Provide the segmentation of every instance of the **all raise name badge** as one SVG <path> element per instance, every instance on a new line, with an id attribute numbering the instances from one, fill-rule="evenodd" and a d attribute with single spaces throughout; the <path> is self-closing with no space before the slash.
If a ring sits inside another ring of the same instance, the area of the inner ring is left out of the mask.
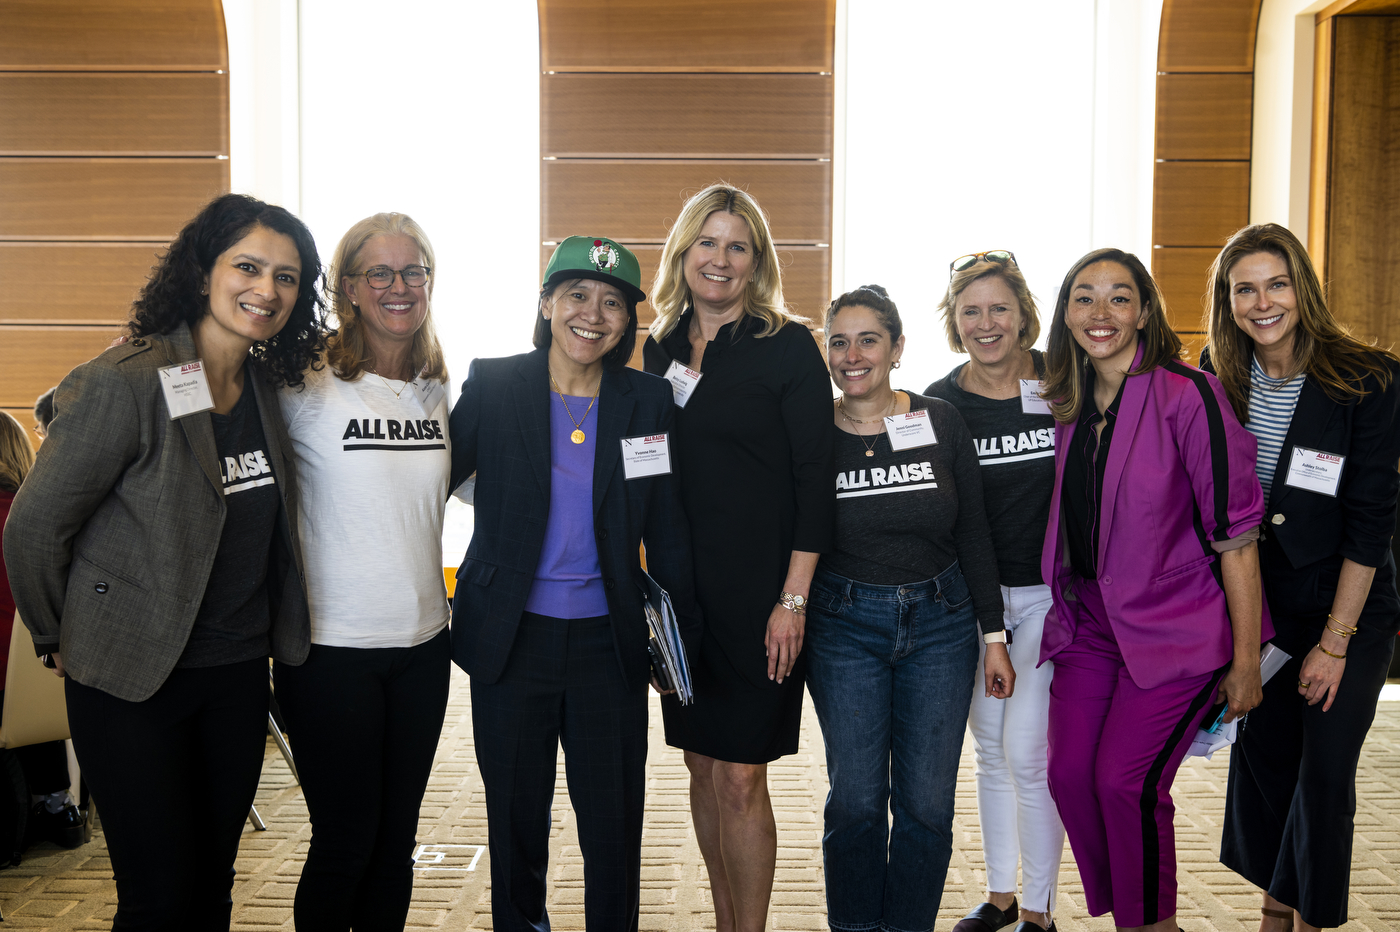
<path id="1" fill-rule="evenodd" d="M 195 360 L 160 369 L 159 374 L 162 391 L 172 420 L 205 411 L 211 410 L 215 407 L 201 360 Z"/>
<path id="2" fill-rule="evenodd" d="M 894 414 L 884 418 L 888 440 L 893 451 L 901 451 L 936 444 L 937 440 L 927 408 L 910 411 L 904 414 Z"/>

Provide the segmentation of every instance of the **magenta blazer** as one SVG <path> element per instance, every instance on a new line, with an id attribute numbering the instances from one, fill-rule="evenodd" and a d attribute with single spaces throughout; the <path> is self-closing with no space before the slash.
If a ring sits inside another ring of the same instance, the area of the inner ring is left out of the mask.
<path id="1" fill-rule="evenodd" d="M 1098 560 L 1100 588 L 1112 629 L 1133 682 L 1142 689 L 1155 687 L 1179 678 L 1207 673 L 1225 666 L 1233 657 L 1232 631 L 1220 574 L 1219 552 L 1237 547 L 1256 537 L 1266 508 L 1255 470 L 1256 440 L 1238 421 L 1216 377 L 1175 360 L 1164 366 L 1126 379 L 1104 475 Z M 1045 623 L 1039 662 L 1050 660 L 1074 640 L 1081 606 L 1072 590 L 1073 573 L 1061 524 L 1063 473 L 1076 424 L 1056 424 L 1055 483 L 1042 558 L 1042 573 L 1055 601 Z M 1262 641 L 1274 636 L 1267 605 L 1263 606 Z M 1133 366 L 1140 365 L 1143 349 L 1140 345 Z"/>

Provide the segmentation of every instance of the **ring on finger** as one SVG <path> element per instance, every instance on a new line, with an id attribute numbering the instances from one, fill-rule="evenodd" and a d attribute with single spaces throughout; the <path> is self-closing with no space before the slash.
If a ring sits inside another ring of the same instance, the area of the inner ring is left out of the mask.
<path id="1" fill-rule="evenodd" d="M 1298 683 L 1299 687 L 1306 689 L 1312 685 L 1310 683 L 1299 680 Z"/>

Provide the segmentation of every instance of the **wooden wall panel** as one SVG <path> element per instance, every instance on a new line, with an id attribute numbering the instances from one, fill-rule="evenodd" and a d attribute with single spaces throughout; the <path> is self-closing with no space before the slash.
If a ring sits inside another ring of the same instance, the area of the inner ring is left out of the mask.
<path id="1" fill-rule="evenodd" d="M 571 234 L 606 235 L 623 242 L 663 242 L 685 199 L 712 183 L 723 180 L 750 191 L 768 214 L 771 232 L 776 242 L 830 243 L 831 192 L 831 162 L 794 161 L 744 162 L 675 160 L 642 162 L 616 160 L 544 161 L 542 175 L 542 233 L 545 240 L 560 241 Z"/>
<path id="2" fill-rule="evenodd" d="M 3 26 L 0 30 L 0 70 L 41 71 L 227 71 L 228 64 L 224 19 L 220 0 L 143 0 L 139 3 L 108 0 L 3 0 Z"/>
<path id="3" fill-rule="evenodd" d="M 1327 219 L 1327 271 L 1329 308 L 1361 338 L 1378 339 L 1385 346 L 1400 344 L 1400 159 L 1400 16 L 1342 16 L 1336 17 L 1332 79 L 1330 168 Z"/>
<path id="4" fill-rule="evenodd" d="M 35 422 L 31 408 L 20 408 L 0 408 L 2 410 L 14 417 L 18 421 L 28 437 L 32 447 L 37 451 L 42 442 L 33 429 Z"/>
<path id="5" fill-rule="evenodd" d="M 0 155 L 182 155 L 227 156 L 229 149 L 227 114 L 228 78 L 227 73 L 143 74 L 123 73 L 89 74 L 0 73 L 0 125 L 6 128 L 0 139 Z"/>
<path id="6" fill-rule="evenodd" d="M 229 189 L 229 163 L 225 160 L 201 159 L 55 159 L 19 158 L 0 160 L 0 203 L 6 206 L 0 214 L 0 239 L 81 239 L 169 241 L 209 199 Z"/>
<path id="7" fill-rule="evenodd" d="M 47 281 L 51 284 L 37 291 L 10 288 L 0 289 L 0 323 L 61 324 L 121 322 L 127 318 L 129 307 L 164 248 L 163 244 L 83 243 L 38 243 L 0 242 L 0 281 Z"/>
<path id="8" fill-rule="evenodd" d="M 790 75 L 554 74 L 544 76 L 541 87 L 541 152 L 547 157 L 829 158 L 832 153 L 833 81 L 830 75 Z"/>
<path id="9" fill-rule="evenodd" d="M 1165 0 L 1161 20 L 1158 59 L 1158 72 L 1252 72 L 1256 34 L 1261 0 Z"/>
<path id="10" fill-rule="evenodd" d="M 1248 160 L 1251 155 L 1251 140 L 1253 89 L 1252 74 L 1163 74 L 1157 77 L 1156 132 L 1156 158 L 1166 160 Z"/>
<path id="11" fill-rule="evenodd" d="M 1218 251 L 1212 248 L 1182 248 L 1160 247 L 1154 249 L 1152 255 L 1152 273 L 1165 297 L 1170 325 L 1177 331 L 1205 331 L 1205 315 L 1206 310 L 1207 272 Z"/>
<path id="12" fill-rule="evenodd" d="M 542 70 L 546 72 L 831 72 L 834 46 L 835 0 L 685 0 L 539 0 Z"/>
<path id="13" fill-rule="evenodd" d="M 120 332 L 117 327 L 76 327 L 68 328 L 19 326 L 0 328 L 0 407 L 9 408 L 31 406 L 39 394 L 56 384 L 75 366 L 101 353 Z"/>
<path id="14" fill-rule="evenodd" d="M 1222 246 L 1229 235 L 1248 223 L 1249 183 L 1249 162 L 1160 162 L 1155 166 L 1153 244 L 1164 246 Z"/>

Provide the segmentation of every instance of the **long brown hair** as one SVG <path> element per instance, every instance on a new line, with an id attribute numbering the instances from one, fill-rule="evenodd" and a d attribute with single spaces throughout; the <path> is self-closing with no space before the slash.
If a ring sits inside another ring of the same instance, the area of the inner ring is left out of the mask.
<path id="1" fill-rule="evenodd" d="M 376 236 L 406 236 L 416 244 L 428 268 L 435 268 L 435 258 L 431 244 L 421 227 L 407 214 L 389 212 L 375 214 L 356 223 L 343 236 L 336 248 L 326 280 L 328 295 L 340 328 L 327 339 L 326 359 L 337 376 L 346 381 L 358 380 L 370 365 L 371 360 L 362 318 L 343 289 L 342 278 L 364 271 L 359 268 L 360 255 L 367 243 Z M 414 334 L 411 352 L 411 364 L 416 376 L 447 383 L 448 375 L 441 345 L 436 334 L 429 299 L 429 307 L 423 323 Z M 435 277 L 430 276 L 426 286 L 430 300 Z"/>
<path id="2" fill-rule="evenodd" d="M 1138 375 L 1180 358 L 1182 343 L 1170 326 L 1161 290 L 1143 263 L 1133 254 L 1117 248 L 1102 248 L 1086 254 L 1073 265 L 1062 282 L 1051 321 L 1046 354 L 1046 377 L 1042 395 L 1050 400 L 1051 411 L 1060 423 L 1073 423 L 1079 416 L 1085 393 L 1085 371 L 1090 359 L 1069 331 L 1065 318 L 1075 280 L 1084 269 L 1098 262 L 1115 262 L 1127 268 L 1134 280 L 1142 305 L 1145 320 L 1139 338 L 1144 345 L 1141 364 L 1127 374 Z"/>
<path id="3" fill-rule="evenodd" d="M 753 242 L 753 271 L 744 296 L 743 316 L 757 318 L 764 326 L 753 335 L 760 338 L 775 335 L 789 320 L 804 321 L 788 311 L 784 301 L 779 263 L 766 216 L 754 197 L 741 189 L 722 183 L 705 188 L 687 201 L 667 237 L 653 283 L 651 301 L 657 315 L 650 327 L 650 335 L 658 341 L 669 334 L 692 299 L 683 269 L 684 255 L 698 239 L 705 220 L 713 213 L 722 211 L 738 216 L 746 222 Z"/>
<path id="4" fill-rule="evenodd" d="M 0 490 L 16 491 L 34 464 L 35 454 L 24 429 L 14 417 L 7 412 L 0 411 Z"/>
<path id="5" fill-rule="evenodd" d="M 1283 260 L 1296 297 L 1298 321 L 1292 332 L 1293 356 L 1300 372 L 1313 379 L 1330 399 L 1343 405 L 1368 393 L 1362 382 L 1369 376 L 1375 376 L 1383 390 L 1390 383 L 1391 371 L 1384 360 L 1400 361 L 1391 350 L 1359 340 L 1334 318 L 1326 304 L 1323 288 L 1304 246 L 1291 231 L 1277 223 L 1249 225 L 1234 233 L 1213 262 L 1209 272 L 1211 303 L 1208 325 L 1210 361 L 1241 423 L 1247 422 L 1250 391 L 1250 366 L 1254 348 L 1253 338 L 1236 324 L 1232 311 L 1230 271 L 1241 258 L 1264 251 Z"/>

